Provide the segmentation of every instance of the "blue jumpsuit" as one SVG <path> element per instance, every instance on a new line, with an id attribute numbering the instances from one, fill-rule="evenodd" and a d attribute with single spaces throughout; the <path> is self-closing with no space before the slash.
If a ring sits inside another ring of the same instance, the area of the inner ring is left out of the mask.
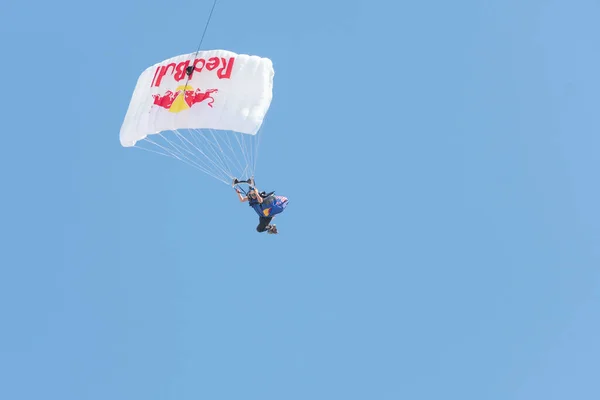
<path id="1" fill-rule="evenodd" d="M 249 198 L 249 204 L 259 216 L 259 224 L 256 228 L 258 232 L 263 232 L 268 229 L 269 224 L 274 216 L 284 211 L 288 204 L 288 199 L 283 196 L 276 196 L 272 195 L 265 198 L 262 204 L 255 199 Z"/>

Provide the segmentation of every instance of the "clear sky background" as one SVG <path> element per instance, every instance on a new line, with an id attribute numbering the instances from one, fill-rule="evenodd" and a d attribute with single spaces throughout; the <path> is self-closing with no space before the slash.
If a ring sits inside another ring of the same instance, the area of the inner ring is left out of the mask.
<path id="1" fill-rule="evenodd" d="M 202 47 L 271 57 L 275 67 L 274 98 L 264 128 L 257 168 L 258 187 L 287 196 L 291 205 L 276 220 L 280 235 L 257 234 L 255 213 L 224 184 L 182 163 L 119 145 L 119 130 L 140 72 L 157 61 L 196 50 L 212 1 L 29 1 L 8 0 L 0 4 L 0 113 L 2 117 L 0 297 L 0 399 L 63 400 L 250 400 L 363 399 L 551 400 L 600 398 L 600 246 L 598 173 L 600 144 L 600 4 L 593 0 L 465 1 L 456 2 L 220 0 Z"/>

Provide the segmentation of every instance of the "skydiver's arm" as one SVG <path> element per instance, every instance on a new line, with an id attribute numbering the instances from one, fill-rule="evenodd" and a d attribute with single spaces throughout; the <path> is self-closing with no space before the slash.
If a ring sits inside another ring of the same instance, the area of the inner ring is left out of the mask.
<path id="1" fill-rule="evenodd" d="M 255 188 L 254 191 L 255 194 L 258 202 L 262 204 L 263 202 L 263 200 L 262 195 L 261 197 L 257 188 Z"/>
<path id="2" fill-rule="evenodd" d="M 239 190 L 236 189 L 236 192 L 240 201 L 240 202 L 244 202 L 248 201 L 248 197 L 242 196 Z"/>

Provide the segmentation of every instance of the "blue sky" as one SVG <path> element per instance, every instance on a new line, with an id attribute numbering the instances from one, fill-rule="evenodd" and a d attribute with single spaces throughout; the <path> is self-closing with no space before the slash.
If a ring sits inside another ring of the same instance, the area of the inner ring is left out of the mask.
<path id="1" fill-rule="evenodd" d="M 290 197 L 290 207 L 276 220 L 281 235 L 257 234 L 255 214 L 222 183 L 179 162 L 120 146 L 118 133 L 138 76 L 147 67 L 169 57 L 195 51 L 212 2 L 59 2 L 2 2 L 0 13 L 3 134 L 0 274 L 0 397 L 8 399 L 347 399 L 428 399 L 519 400 L 598 399 L 600 316 L 598 174 L 600 5 L 593 1 L 340 2 L 219 1 L 202 47 L 270 57 L 275 67 L 274 98 L 264 128 L 257 170 L 259 187 Z"/>

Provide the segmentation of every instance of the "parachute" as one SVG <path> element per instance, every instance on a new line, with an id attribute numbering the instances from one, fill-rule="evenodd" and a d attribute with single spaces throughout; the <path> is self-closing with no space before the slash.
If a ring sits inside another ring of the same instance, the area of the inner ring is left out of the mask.
<path id="1" fill-rule="evenodd" d="M 259 132 L 271 103 L 274 72 L 271 59 L 237 53 L 225 50 L 207 50 L 173 57 L 147 68 L 139 77 L 120 131 L 120 142 L 123 147 L 135 147 L 179 160 L 229 185 L 234 177 L 254 177 L 260 141 Z"/>

